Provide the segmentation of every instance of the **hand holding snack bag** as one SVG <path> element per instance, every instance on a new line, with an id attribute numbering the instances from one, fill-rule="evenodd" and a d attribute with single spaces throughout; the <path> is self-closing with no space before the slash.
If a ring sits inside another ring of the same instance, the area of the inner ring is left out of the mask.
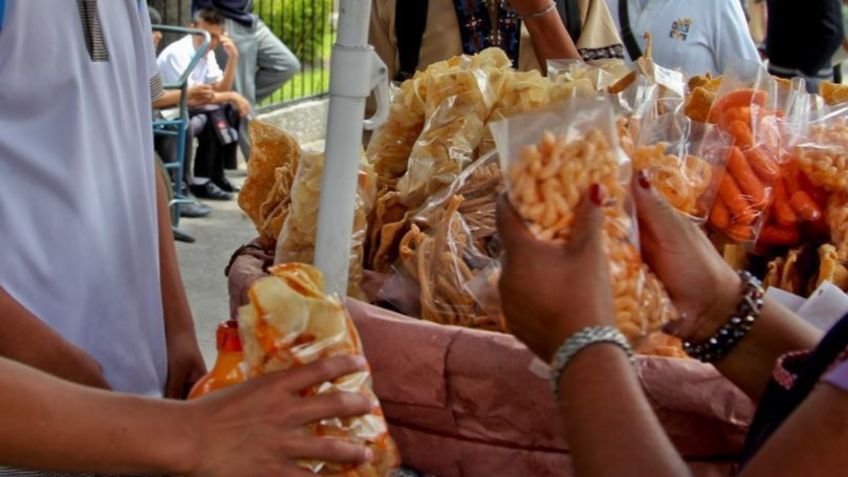
<path id="1" fill-rule="evenodd" d="M 636 222 L 628 212 L 630 176 L 630 162 L 619 146 L 611 106 L 606 100 L 574 100 L 548 110 L 516 116 L 492 125 L 505 172 L 509 199 L 513 206 L 528 223 L 528 228 L 538 239 L 557 242 L 567 242 L 571 235 L 576 209 L 588 189 L 594 184 L 602 186 L 610 200 L 605 209 L 604 244 L 608 257 L 617 327 L 634 342 L 678 316 L 661 283 L 641 260 L 637 243 Z"/>
<path id="2" fill-rule="evenodd" d="M 362 347 L 355 327 L 341 304 L 324 293 L 321 273 L 312 266 L 294 263 L 271 267 L 271 276 L 258 279 L 247 292 L 251 303 L 239 309 L 239 328 L 250 377 L 295 368 L 329 357 L 354 354 L 362 356 Z M 321 475 L 346 476 L 388 477 L 399 463 L 397 448 L 389 435 L 379 402 L 371 387 L 370 372 L 361 372 L 321 384 L 315 388 L 302 390 L 303 394 L 330 394 L 338 391 L 357 392 L 370 397 L 374 405 L 371 414 L 359 417 L 327 420 L 307 426 L 306 434 L 350 440 L 370 447 L 374 455 L 373 462 L 356 467 L 329 464 L 322 462 L 302 462 L 301 466 Z"/>

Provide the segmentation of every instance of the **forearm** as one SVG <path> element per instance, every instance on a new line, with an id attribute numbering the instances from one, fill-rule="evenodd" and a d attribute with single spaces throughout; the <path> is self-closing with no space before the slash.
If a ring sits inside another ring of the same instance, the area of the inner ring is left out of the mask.
<path id="1" fill-rule="evenodd" d="M 0 333 L 0 356 L 17 361 L 64 379 L 91 386 L 106 387 L 108 386 L 101 374 L 97 375 L 90 365 L 99 366 L 93 363 L 93 359 L 68 341 L 21 305 L 2 288 L 0 288 L 0 327 L 14 332 Z"/>
<path id="2" fill-rule="evenodd" d="M 548 60 L 571 59 L 581 60 L 581 57 L 573 40 L 568 34 L 558 13 L 554 10 L 547 14 L 533 18 L 527 18 L 523 21 L 529 32 L 538 61 L 544 72 Z M 525 14 L 530 12 L 520 12 Z"/>
<path id="3" fill-rule="evenodd" d="M 182 281 L 175 247 L 171 230 L 170 214 L 166 198 L 165 185 L 161 175 L 157 174 L 157 189 L 159 237 L 160 279 L 166 335 L 169 339 L 181 333 L 189 333 L 194 334 L 194 326 L 191 311 Z"/>
<path id="4" fill-rule="evenodd" d="M 60 380 L 28 367 L 0 358 L 0 405 L 4 410 L 4 421 L 0 429 L 0 462 L 8 466 L 70 472 L 184 474 L 191 463 L 193 427 L 186 422 L 191 416 L 185 404 L 173 401 L 157 401 L 91 389 Z"/>
<path id="5" fill-rule="evenodd" d="M 181 96 L 181 90 L 166 90 L 163 95 L 152 103 L 153 107 L 157 109 L 161 109 L 177 105 L 179 103 Z"/>
<path id="6" fill-rule="evenodd" d="M 650 475 L 654 477 L 689 476 L 689 470 L 665 433 L 646 399 L 630 363 L 622 351 L 613 345 L 597 344 L 580 351 L 567 366 L 560 382 L 560 403 L 561 413 L 577 476 L 609 477 L 627 475 Z"/>
<path id="7" fill-rule="evenodd" d="M 235 77 L 235 73 L 238 62 L 238 56 L 230 54 L 227 60 L 227 64 L 222 79 L 214 85 L 214 89 L 219 92 L 232 91 Z"/>
<path id="8" fill-rule="evenodd" d="M 729 354 L 715 365 L 719 371 L 755 401 L 759 400 L 771 377 L 778 358 L 789 352 L 814 349 L 821 338 L 821 333 L 816 329 L 773 300 L 767 298 L 760 317 L 748 333 Z M 725 322 L 729 319 L 733 311 L 727 311 Z M 711 329 L 709 334 L 715 333 L 715 329 Z"/>

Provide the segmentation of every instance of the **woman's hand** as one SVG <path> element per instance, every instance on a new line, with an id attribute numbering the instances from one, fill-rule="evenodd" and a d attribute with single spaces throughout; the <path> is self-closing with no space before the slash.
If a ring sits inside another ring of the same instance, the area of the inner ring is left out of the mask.
<path id="1" fill-rule="evenodd" d="M 570 336 L 587 326 L 610 325 L 614 323 L 614 316 L 607 258 L 602 242 L 603 211 L 601 205 L 604 201 L 602 188 L 596 185 L 583 199 L 577 213 L 572 237 L 566 246 L 536 240 L 524 225 L 523 220 L 503 195 L 498 202 L 498 230 L 504 245 L 503 269 L 499 284 L 503 312 L 511 332 L 543 360 L 550 361 L 557 348 Z"/>
<path id="2" fill-rule="evenodd" d="M 651 186 L 644 174 L 639 173 L 633 185 L 633 192 L 639 215 L 642 253 L 644 259 L 665 285 L 671 298 L 681 314 L 681 319 L 669 325 L 666 331 L 683 339 L 699 342 L 711 336 L 733 313 L 741 297 L 740 278 L 724 261 L 704 233 L 688 219 L 677 212 Z"/>

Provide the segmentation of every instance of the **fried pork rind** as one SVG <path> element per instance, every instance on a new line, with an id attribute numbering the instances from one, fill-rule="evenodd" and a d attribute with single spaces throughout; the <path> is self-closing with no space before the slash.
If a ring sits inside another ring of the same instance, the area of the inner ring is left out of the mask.
<path id="1" fill-rule="evenodd" d="M 765 288 L 769 288 L 773 287 L 780 288 L 781 280 L 783 273 L 783 269 L 786 261 L 784 257 L 776 257 L 767 264 L 767 269 L 765 277 L 763 281 L 763 285 Z"/>
<path id="2" fill-rule="evenodd" d="M 719 89 L 722 77 L 720 76 L 713 78 L 709 72 L 704 75 L 692 76 L 687 83 L 688 90 L 692 91 L 700 87 L 717 94 Z"/>
<path id="3" fill-rule="evenodd" d="M 284 221 L 277 245 L 275 259 L 277 263 L 301 262 L 310 263 L 314 260 L 321 181 L 324 159 L 323 154 L 307 153 L 301 159 L 290 195 L 290 211 Z M 370 173 L 365 165 L 363 170 L 360 174 L 360 190 L 357 195 L 354 221 L 348 291 L 349 296 L 360 298 L 365 297 L 360 288 L 362 276 L 362 264 L 364 252 L 364 242 L 367 224 L 367 210 L 364 198 L 373 193 L 361 189 L 370 187 L 372 181 L 367 178 Z"/>
<path id="4" fill-rule="evenodd" d="M 659 328 L 677 315 L 664 287 L 642 261 L 633 239 L 635 223 L 625 208 L 628 197 L 630 163 L 618 146 L 611 108 L 607 102 L 575 100 L 560 107 L 535 114 L 520 115 L 492 126 L 506 172 L 507 189 L 511 203 L 528 223 L 529 228 L 535 236 L 543 240 L 566 242 L 570 237 L 575 211 L 591 184 L 601 184 L 613 203 L 607 207 L 604 229 L 604 243 L 609 259 L 617 326 L 630 340 L 635 340 Z"/>
<path id="5" fill-rule="evenodd" d="M 250 122 L 248 129 L 252 144 L 251 157 L 248 163 L 247 177 L 238 197 L 239 206 L 254 223 L 262 238 L 269 243 L 274 243 L 285 214 L 285 206 L 279 207 L 291 184 L 290 180 L 296 169 L 301 153 L 299 145 L 295 139 L 283 131 L 267 123 L 256 120 Z M 279 202 L 269 201 L 271 195 L 281 200 Z M 279 168 L 285 169 L 279 174 L 275 171 Z"/>
<path id="6" fill-rule="evenodd" d="M 822 81 L 819 86 L 819 94 L 824 98 L 826 105 L 839 105 L 848 102 L 848 85 L 838 84 L 826 81 Z"/>
<path id="7" fill-rule="evenodd" d="M 489 49 L 459 66 L 429 73 L 425 106 L 426 123 L 409 156 L 406 171 L 397 184 L 403 204 L 411 208 L 417 208 L 431 195 L 452 183 L 459 173 L 475 159 L 475 152 L 483 137 L 486 121 L 494 107 L 495 98 L 490 86 L 490 77 L 509 65 L 502 60 L 503 51 L 496 49 Z"/>
<path id="8" fill-rule="evenodd" d="M 780 277 L 779 288 L 788 292 L 799 295 L 803 294 L 805 290 L 806 281 L 802 275 L 798 266 L 798 260 L 803 251 L 803 248 L 792 249 L 788 253 L 781 272 Z"/>
<path id="9" fill-rule="evenodd" d="M 549 102 L 549 93 L 551 89 L 551 82 L 538 71 L 516 72 L 509 69 L 495 70 L 490 76 L 491 89 L 497 100 L 486 122 L 491 122 L 506 118 L 515 114 L 527 112 L 547 106 Z M 495 149 L 495 144 L 489 129 L 484 127 L 484 135 L 478 149 L 478 155 L 482 156 Z"/>
<path id="10" fill-rule="evenodd" d="M 274 372 L 296 368 L 328 357 L 344 355 L 363 355 L 361 342 L 352 321 L 338 301 L 326 295 L 320 271 L 308 265 L 292 263 L 273 267 L 270 276 L 257 280 L 248 292 L 250 303 L 239 309 L 239 329 L 251 378 Z M 372 388 L 370 372 L 365 371 L 327 382 L 303 392 L 324 395 L 342 391 L 363 394 L 371 399 L 373 406 L 371 414 L 354 418 L 328 419 L 306 426 L 312 436 L 335 437 L 368 446 L 374 452 L 374 460 L 370 463 L 355 466 L 313 461 L 300 462 L 301 466 L 321 475 L 332 476 L 363 476 L 388 477 L 400 463 L 398 449 L 390 436 L 377 397 Z"/>
<path id="11" fill-rule="evenodd" d="M 707 122 L 713 103 L 717 97 L 717 93 L 701 86 L 692 89 L 686 101 L 684 112 L 691 119 L 700 122 Z"/>
<path id="12" fill-rule="evenodd" d="M 848 119 L 838 111 L 813 123 L 801 143 L 794 149 L 800 168 L 814 184 L 831 192 L 848 192 Z"/>
<path id="13" fill-rule="evenodd" d="M 438 218 L 434 218 L 435 228 L 423 231 L 415 223 L 401 241 L 399 267 L 401 273 L 386 285 L 386 299 L 393 295 L 392 286 L 406 286 L 408 276 L 420 289 L 420 301 L 416 305 L 421 318 L 436 323 L 505 332 L 505 326 L 498 310 L 484 307 L 470 286 L 478 281 L 483 274 L 489 271 L 494 260 L 479 251 L 473 242 L 473 236 L 458 211 L 463 200 L 462 196 L 454 195 Z M 396 303 L 401 309 L 409 304 Z"/>
<path id="14" fill-rule="evenodd" d="M 816 282 L 816 289 L 827 280 L 843 290 L 848 289 L 848 268 L 845 267 L 844 262 L 839 259 L 836 249 L 832 244 L 824 244 L 818 249 L 819 259 L 819 273 Z"/>

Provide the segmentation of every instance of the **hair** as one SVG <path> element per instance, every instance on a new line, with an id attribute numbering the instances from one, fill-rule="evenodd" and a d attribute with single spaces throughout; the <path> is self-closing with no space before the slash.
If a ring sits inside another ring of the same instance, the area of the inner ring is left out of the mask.
<path id="1" fill-rule="evenodd" d="M 213 8 L 204 8 L 197 10 L 194 14 L 194 22 L 202 21 L 208 24 L 215 25 L 224 25 L 224 18 L 218 10 Z"/>
<path id="2" fill-rule="evenodd" d="M 162 18 L 160 13 L 155 8 L 151 7 L 149 7 L 149 15 L 151 24 L 154 25 L 161 24 L 162 22 Z"/>

